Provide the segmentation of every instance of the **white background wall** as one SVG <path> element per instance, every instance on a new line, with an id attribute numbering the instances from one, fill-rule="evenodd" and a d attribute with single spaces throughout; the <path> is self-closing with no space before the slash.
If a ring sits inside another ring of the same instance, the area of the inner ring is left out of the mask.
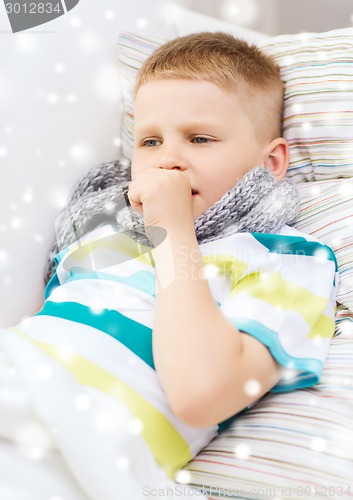
<path id="1" fill-rule="evenodd" d="M 347 0 L 175 0 L 175 3 L 182 5 L 187 8 L 213 16 L 273 35 L 287 33 L 295 33 L 305 31 L 314 31 L 318 32 L 338 28 L 353 26 L 353 0 Z"/>

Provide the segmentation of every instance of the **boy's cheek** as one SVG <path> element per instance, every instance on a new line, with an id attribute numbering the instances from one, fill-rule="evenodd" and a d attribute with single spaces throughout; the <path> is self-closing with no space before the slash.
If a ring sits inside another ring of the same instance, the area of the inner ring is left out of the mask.
<path id="1" fill-rule="evenodd" d="M 144 157 L 141 153 L 137 152 L 133 152 L 131 164 L 131 172 L 132 176 L 138 176 L 142 174 L 149 166 L 149 165 Z"/>
<path id="2" fill-rule="evenodd" d="M 131 167 L 131 174 L 132 180 L 136 179 L 140 174 L 141 176 L 142 170 L 138 162 L 134 161 L 134 157 L 132 160 Z"/>

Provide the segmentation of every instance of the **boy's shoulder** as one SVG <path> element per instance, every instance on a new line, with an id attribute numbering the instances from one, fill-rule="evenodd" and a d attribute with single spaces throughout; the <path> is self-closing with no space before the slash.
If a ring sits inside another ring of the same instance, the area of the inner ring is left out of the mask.
<path id="1" fill-rule="evenodd" d="M 260 250 L 264 247 L 271 253 L 281 253 L 303 255 L 325 256 L 330 260 L 337 261 L 333 249 L 310 234 L 304 233 L 293 227 L 285 224 L 274 233 L 241 232 L 228 235 L 201 245 L 202 248 L 206 253 L 219 250 L 236 249 L 241 247 L 245 249 Z"/>
<path id="2" fill-rule="evenodd" d="M 338 268 L 336 257 L 333 251 L 330 247 L 313 236 L 300 231 L 292 226 L 284 225 L 274 233 L 263 233 L 253 232 L 237 233 L 212 241 L 201 246 L 204 255 L 210 255 L 215 254 L 240 256 L 243 260 L 247 262 L 266 259 L 270 255 L 282 256 L 291 260 L 303 257 L 311 261 L 322 260 L 334 262 L 336 272 Z"/>
<path id="3" fill-rule="evenodd" d="M 320 241 L 312 235 L 302 232 L 295 228 L 284 224 L 276 233 L 251 233 L 251 235 L 271 252 L 276 253 L 307 256 L 333 261 L 337 270 L 337 262 L 335 254 L 331 247 Z"/>
<path id="4" fill-rule="evenodd" d="M 323 243 L 313 236 L 307 233 L 305 233 L 295 228 L 295 227 L 285 224 L 275 233 L 279 236 L 300 237 L 304 238 L 307 241 L 317 242 L 318 243 L 323 244 Z"/>

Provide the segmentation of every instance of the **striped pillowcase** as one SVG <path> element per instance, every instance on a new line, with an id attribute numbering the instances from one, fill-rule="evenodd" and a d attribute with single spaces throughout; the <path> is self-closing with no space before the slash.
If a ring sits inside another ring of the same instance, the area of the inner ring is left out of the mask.
<path id="1" fill-rule="evenodd" d="M 352 77 L 353 67 L 353 28 L 345 28 L 322 33 L 305 33 L 273 37 L 270 41 L 259 45 L 262 50 L 274 57 L 281 70 L 281 75 L 285 85 L 285 98 L 283 124 L 283 134 L 290 144 L 291 159 L 288 174 L 298 181 L 322 180 L 353 176 L 353 81 Z"/>
<path id="2" fill-rule="evenodd" d="M 298 183 L 297 188 L 301 201 L 299 218 L 293 227 L 315 237 L 320 241 L 330 246 L 335 253 L 338 264 L 339 276 L 339 286 L 336 301 L 353 311 L 353 201 L 353 178 L 349 179 L 339 179 Z"/>
<path id="3" fill-rule="evenodd" d="M 168 40 L 164 38 L 145 37 L 131 33 L 121 33 L 118 39 L 118 52 L 120 64 L 121 85 L 123 100 L 123 109 L 121 139 L 121 150 L 123 156 L 131 160 L 133 147 L 133 102 L 132 95 L 137 74 L 145 59 L 151 54 L 160 46 Z"/>

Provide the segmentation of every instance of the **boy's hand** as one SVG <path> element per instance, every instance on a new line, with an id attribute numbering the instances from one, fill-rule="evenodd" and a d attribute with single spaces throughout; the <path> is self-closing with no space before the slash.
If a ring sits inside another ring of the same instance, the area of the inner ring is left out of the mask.
<path id="1" fill-rule="evenodd" d="M 193 226 L 193 216 L 192 195 L 191 186 L 187 175 L 176 169 L 153 168 L 149 168 L 137 178 L 131 182 L 129 186 L 128 195 L 132 208 L 143 213 L 145 226 L 155 226 L 170 230 L 183 227 L 191 221 Z"/>

